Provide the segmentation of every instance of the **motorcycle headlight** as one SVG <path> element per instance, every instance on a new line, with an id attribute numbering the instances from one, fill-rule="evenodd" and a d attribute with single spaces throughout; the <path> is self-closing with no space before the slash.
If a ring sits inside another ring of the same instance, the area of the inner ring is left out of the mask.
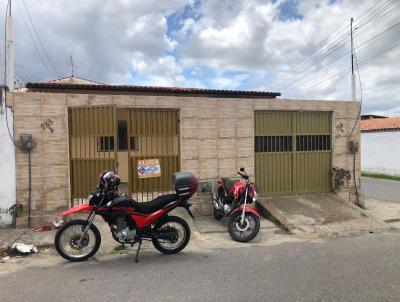
<path id="1" fill-rule="evenodd" d="M 87 198 L 88 203 L 90 203 L 90 202 L 94 195 L 90 194 Z"/>
<path id="2" fill-rule="evenodd" d="M 253 196 L 253 202 L 255 202 L 258 198 L 258 194 L 255 190 Z"/>

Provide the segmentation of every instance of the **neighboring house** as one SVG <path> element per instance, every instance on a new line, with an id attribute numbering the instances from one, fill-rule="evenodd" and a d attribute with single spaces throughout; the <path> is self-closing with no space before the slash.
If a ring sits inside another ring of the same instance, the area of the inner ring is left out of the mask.
<path id="1" fill-rule="evenodd" d="M 13 222 L 13 218 L 9 210 L 12 205 L 15 204 L 16 198 L 15 169 L 15 154 L 13 142 L 10 137 L 13 133 L 13 113 L 11 109 L 6 106 L 2 88 L 0 98 L 0 169 L 2 174 L 0 184 L 0 227 L 9 225 Z"/>
<path id="2" fill-rule="evenodd" d="M 76 76 L 67 76 L 69 77 L 65 77 L 53 80 L 47 81 L 47 83 L 53 83 L 72 84 L 78 84 L 97 85 L 104 85 L 104 83 L 99 82 L 92 80 L 90 80 Z"/>
<path id="3" fill-rule="evenodd" d="M 366 119 L 362 118 L 361 125 L 361 170 L 368 172 L 375 172 L 400 175 L 400 118 L 387 118 L 378 116 L 378 118 L 373 117 Z"/>
<path id="4" fill-rule="evenodd" d="M 368 115 L 361 115 L 361 120 L 376 119 L 383 119 L 388 117 L 385 116 L 376 115 L 370 114 L 366 114 Z"/>

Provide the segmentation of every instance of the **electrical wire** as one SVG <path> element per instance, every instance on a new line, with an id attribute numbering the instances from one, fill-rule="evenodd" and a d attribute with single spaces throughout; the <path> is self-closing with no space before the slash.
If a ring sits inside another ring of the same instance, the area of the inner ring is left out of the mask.
<path id="1" fill-rule="evenodd" d="M 338 73 L 331 75 L 330 75 L 328 70 L 327 76 L 320 77 L 320 78 L 311 82 L 305 84 L 296 90 L 294 91 L 305 90 L 309 90 L 326 82 L 337 78 L 343 75 L 351 70 L 351 67 L 349 67 L 344 70 Z M 386 44 L 384 48 L 379 49 L 369 56 L 362 60 L 358 62 L 359 67 L 362 67 L 368 63 L 372 62 L 380 57 L 388 51 L 395 48 L 396 46 L 400 45 L 400 39 L 398 40 L 393 40 L 390 44 Z M 346 62 L 343 63 L 347 64 Z M 400 35 L 397 36 L 400 37 Z"/>
<path id="2" fill-rule="evenodd" d="M 306 78 L 313 77 L 309 74 L 303 75 L 312 68 L 316 66 L 325 59 L 334 54 L 335 54 L 333 60 L 329 60 L 328 64 L 324 64 L 324 68 L 345 56 L 347 51 L 343 51 L 343 49 L 346 44 L 349 37 L 349 31 L 347 31 L 345 35 L 338 36 L 339 33 L 343 32 L 343 29 L 326 41 L 330 41 L 333 37 L 338 37 L 325 47 L 321 46 L 312 56 L 308 58 L 300 64 L 291 69 L 292 73 L 288 72 L 282 76 L 279 76 L 268 83 L 274 84 L 275 90 L 281 90 L 288 87 L 299 86 L 304 83 Z M 381 0 L 362 14 L 359 20 L 355 22 L 358 26 L 354 28 L 357 33 L 352 36 L 358 36 L 373 26 L 385 20 L 383 17 L 393 14 L 400 5 L 400 3 L 395 0 L 377 7 L 377 5 L 382 3 L 383 0 Z M 307 65 L 304 69 L 299 70 L 299 67 L 305 66 L 306 62 L 310 61 L 314 56 L 315 58 L 312 63 Z M 382 15 L 378 15 L 381 13 L 385 13 Z"/>
<path id="3" fill-rule="evenodd" d="M 331 53 L 331 52 L 335 51 L 335 43 L 348 35 L 348 32 L 336 39 L 330 43 L 325 42 L 320 48 L 309 57 L 301 63 L 297 65 L 288 72 L 281 76 L 269 82 L 268 85 L 273 85 L 270 87 L 275 87 L 276 90 L 284 84 L 286 84 L 296 78 L 307 70 L 317 62 L 321 61 L 327 54 L 323 52 Z M 307 64 L 309 62 L 312 64 Z"/>
<path id="4" fill-rule="evenodd" d="M 355 27 L 361 27 L 366 26 L 365 28 L 371 27 L 372 26 L 377 22 L 378 22 L 383 18 L 396 9 L 399 5 L 399 4 L 398 0 L 392 0 L 392 1 L 388 3 L 376 12 L 371 14 L 371 16 L 366 20 L 362 20 L 358 21 L 360 22 L 359 24 L 355 24 Z M 390 7 L 391 5 L 397 3 L 394 7 Z M 372 21 L 375 17 L 375 21 L 373 23 Z"/>
<path id="5" fill-rule="evenodd" d="M 312 60 L 314 56 L 321 59 L 327 55 L 323 53 L 325 51 L 324 48 L 328 49 L 333 47 L 338 42 L 342 43 L 344 41 L 339 41 L 345 38 L 346 40 L 349 36 L 349 31 L 347 30 L 347 26 L 345 26 L 335 34 L 329 38 L 309 57 L 301 63 L 297 65 L 288 72 L 281 76 L 279 76 L 268 83 L 268 85 L 273 85 L 271 86 L 277 88 L 281 85 L 288 83 L 284 80 L 291 76 L 296 76 L 294 73 L 300 68 L 306 64 L 307 62 Z M 375 4 L 364 12 L 360 17 L 360 23 L 366 20 L 377 13 L 373 11 L 368 15 L 366 14 L 376 6 L 385 0 L 381 0 Z M 362 18 L 365 14 L 366 15 L 366 17 Z M 304 74 L 304 71 L 299 72 Z M 323 52 L 322 53 L 318 55 L 319 52 Z M 344 30 L 346 32 L 343 34 Z M 333 39 L 330 43 L 329 41 Z M 298 73 L 296 79 L 299 75 Z M 378 10 L 382 8 L 378 8 Z"/>
<path id="6" fill-rule="evenodd" d="M 366 49 L 366 48 L 379 43 L 378 47 L 373 47 L 371 48 L 376 49 L 374 53 L 367 58 L 361 61 L 360 67 L 366 63 L 368 58 L 368 62 L 372 61 L 371 56 L 378 56 L 392 48 L 393 44 L 397 44 L 396 42 L 400 35 L 398 34 L 394 36 L 389 36 L 387 32 L 381 32 L 370 39 L 362 43 L 358 49 L 361 50 Z M 296 91 L 299 89 L 295 87 L 300 87 L 304 90 L 305 88 L 309 89 L 314 87 L 320 83 L 322 84 L 328 80 L 337 77 L 335 76 L 331 76 L 331 72 L 329 69 L 325 74 L 319 75 L 317 80 L 311 81 L 307 81 L 308 78 L 312 78 L 316 75 L 311 74 L 302 78 L 302 80 L 292 84 L 291 87 Z M 336 57 L 324 64 L 324 68 L 327 68 L 338 60 L 343 58 L 342 55 L 344 55 L 346 51 L 345 52 Z M 344 62 L 341 64 L 336 66 L 337 69 L 348 63 Z M 348 71 L 348 68 L 342 72 L 337 74 L 338 76 Z M 400 23 L 395 26 L 400 25 Z M 381 48 L 379 49 L 379 45 Z"/>
<path id="7" fill-rule="evenodd" d="M 55 67 L 55 66 L 42 42 L 42 41 L 38 32 L 32 20 L 31 15 L 27 6 L 25 2 L 25 0 L 22 0 L 24 6 L 28 16 L 28 18 L 33 29 L 38 39 L 40 45 L 44 53 L 54 72 L 57 77 L 60 78 L 60 76 Z"/>
<path id="8" fill-rule="evenodd" d="M 39 50 L 32 33 L 25 19 L 25 18 L 22 13 L 22 10 L 19 5 L 16 1 L 18 8 L 21 12 L 22 19 L 30 37 L 34 46 L 34 48 L 41 62 L 48 73 L 51 73 L 50 70 L 47 65 L 44 61 L 44 60 Z"/>
<path id="9" fill-rule="evenodd" d="M 400 25 L 400 21 L 383 30 L 366 40 L 359 44 L 358 51 L 361 52 L 366 48 L 373 49 L 373 52 L 367 57 L 358 62 L 360 67 L 380 57 L 384 53 L 398 45 L 398 41 L 400 37 L 400 35 L 397 29 Z M 348 68 L 343 71 L 339 73 L 332 75 L 332 71 L 328 71 L 321 75 L 319 72 L 318 79 L 313 81 L 308 80 L 314 76 L 311 74 L 302 77 L 301 81 L 298 81 L 292 84 L 288 90 L 291 91 L 307 90 L 312 88 L 320 84 L 324 83 L 328 80 L 336 78 L 348 71 Z M 330 65 L 339 59 L 345 53 L 341 52 L 335 57 L 331 60 L 324 64 L 324 68 L 326 68 Z M 344 64 L 340 64 L 342 65 L 336 66 L 337 69 Z"/>

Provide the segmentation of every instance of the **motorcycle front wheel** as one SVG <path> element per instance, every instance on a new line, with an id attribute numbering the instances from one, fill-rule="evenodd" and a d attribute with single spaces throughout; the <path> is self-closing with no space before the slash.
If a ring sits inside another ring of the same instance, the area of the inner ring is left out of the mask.
<path id="1" fill-rule="evenodd" d="M 71 220 L 63 225 L 57 232 L 55 236 L 54 244 L 57 251 L 59 255 L 68 260 L 73 262 L 82 261 L 86 260 L 93 256 L 98 250 L 100 246 L 101 242 L 101 236 L 99 231 L 95 225 L 91 224 L 89 229 L 85 237 L 81 238 L 88 223 L 86 220 Z M 82 242 L 79 245 L 79 240 Z"/>
<path id="2" fill-rule="evenodd" d="M 167 254 L 175 254 L 179 252 L 185 248 L 188 243 L 190 239 L 190 230 L 189 226 L 184 219 L 176 216 L 168 216 L 158 222 L 154 227 L 154 229 L 158 234 L 157 238 L 153 238 L 152 242 L 155 248 L 162 253 Z"/>
<path id="3" fill-rule="evenodd" d="M 222 211 L 217 209 L 214 207 L 213 209 L 213 213 L 214 217 L 216 220 L 220 220 L 222 219 L 224 215 Z"/>
<path id="4" fill-rule="evenodd" d="M 228 225 L 228 231 L 233 240 L 240 242 L 247 242 L 255 238 L 259 231 L 260 227 L 260 221 L 258 217 L 254 214 L 250 212 L 246 212 L 245 215 L 244 224 L 241 223 L 242 211 L 240 211 L 233 214 L 230 218 Z"/>

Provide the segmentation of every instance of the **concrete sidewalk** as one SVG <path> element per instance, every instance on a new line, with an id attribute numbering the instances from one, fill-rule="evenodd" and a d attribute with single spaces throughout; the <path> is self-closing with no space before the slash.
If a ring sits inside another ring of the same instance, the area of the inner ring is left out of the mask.
<path id="1" fill-rule="evenodd" d="M 202 234 L 223 233 L 228 233 L 227 228 L 229 217 L 225 217 L 220 220 L 219 221 L 215 220 L 213 216 L 201 216 L 196 218 L 194 224 L 198 232 Z M 280 228 L 270 221 L 264 218 L 265 217 L 260 217 L 260 230 L 280 230 Z"/>
<path id="2" fill-rule="evenodd" d="M 400 204 L 374 200 L 366 200 L 366 210 L 361 209 L 347 202 L 332 194 L 314 194 L 299 196 L 269 198 L 261 201 L 263 215 L 268 214 L 277 224 L 273 223 L 265 218 L 261 218 L 261 227 L 259 235 L 247 244 L 267 245 L 273 242 L 279 242 L 287 240 L 297 240 L 301 238 L 313 238 L 323 235 L 344 235 L 348 233 L 367 231 L 372 232 L 400 228 Z M 170 213 L 185 218 L 191 229 L 191 245 L 200 248 L 233 247 L 243 245 L 234 241 L 230 237 L 227 230 L 228 216 L 217 222 L 212 216 L 201 216 L 193 220 L 184 209 L 179 208 Z M 18 242 L 33 244 L 39 247 L 52 247 L 56 230 L 44 232 L 37 232 L 25 229 L 0 229 L 0 248 L 5 248 L 19 236 Z M 101 217 L 96 217 L 95 222 L 100 231 L 102 239 L 99 253 L 108 253 L 113 251 L 118 244 L 112 237 L 108 226 Z M 151 243 L 145 242 L 144 249 L 151 247 Z M 288 234 L 292 234 L 297 236 L 283 236 Z"/>
<path id="3" fill-rule="evenodd" d="M 194 220 L 190 217 L 184 209 L 178 208 L 171 212 L 171 215 L 181 216 L 188 223 L 191 230 L 191 237 L 195 240 L 211 240 L 211 234 L 215 235 L 215 239 L 220 238 L 217 241 L 221 242 L 222 238 L 230 240 L 227 229 L 228 217 L 227 217 L 217 222 L 212 216 L 202 216 L 198 217 Z M 28 244 L 33 244 L 39 247 L 44 247 L 53 246 L 54 242 L 54 237 L 57 230 L 54 229 L 50 231 L 36 232 L 30 229 L 0 229 L 0 248 L 5 248 L 18 238 L 17 242 L 20 242 Z M 118 244 L 112 237 L 108 225 L 103 221 L 101 217 L 96 217 L 94 223 L 98 228 L 101 234 L 102 241 L 101 244 L 100 252 L 113 250 Z M 260 232 L 268 231 L 270 233 L 280 233 L 280 228 L 275 225 L 270 221 L 262 217 L 261 218 L 261 225 Z M 77 216 L 76 218 L 85 218 Z"/>
<path id="4" fill-rule="evenodd" d="M 391 202 L 379 200 L 371 199 L 367 199 L 365 202 L 366 212 L 371 216 L 378 220 L 383 221 L 390 224 L 391 226 L 396 228 L 400 228 L 400 203 L 396 202 Z"/>
<path id="5" fill-rule="evenodd" d="M 259 201 L 260 208 L 265 215 L 269 216 L 285 229 L 296 235 L 307 236 L 332 235 L 340 235 L 348 233 L 367 231 L 371 232 L 387 230 L 392 227 L 386 223 L 372 216 L 367 212 L 333 194 L 327 193 L 323 194 L 309 194 L 305 195 L 267 198 Z"/>
<path id="6" fill-rule="evenodd" d="M 54 245 L 54 239 L 57 229 L 53 229 L 50 231 L 40 231 L 36 232 L 31 229 L 0 228 L 0 248 L 6 248 L 14 241 L 18 238 L 17 242 L 36 245 L 38 247 L 46 247 Z M 113 249 L 118 244 L 112 237 L 109 226 L 103 220 L 100 216 L 96 216 L 94 223 L 100 232 L 102 241 L 101 244 L 101 250 Z M 193 222 L 192 218 L 187 215 L 186 210 L 178 208 L 171 212 L 171 215 L 179 216 L 185 219 L 194 233 L 197 232 L 196 226 Z M 70 219 L 86 219 L 87 215 L 78 214 L 74 216 L 70 216 Z"/>
<path id="7" fill-rule="evenodd" d="M 54 238 L 56 230 L 46 231 L 40 232 L 36 232 L 31 229 L 20 229 L 0 228 L 0 249 L 6 248 L 14 242 L 19 242 L 28 244 L 32 244 L 38 247 L 44 247 L 53 245 Z"/>
<path id="8" fill-rule="evenodd" d="M 186 220 L 190 227 L 191 231 L 191 238 L 190 243 L 187 249 L 192 250 L 206 250 L 218 248 L 232 248 L 257 245 L 259 246 L 274 245 L 289 241 L 295 241 L 299 239 L 289 235 L 273 223 L 265 218 L 261 217 L 261 225 L 259 234 L 254 239 L 247 243 L 241 243 L 233 241 L 229 235 L 227 229 L 228 218 L 217 221 L 211 216 L 200 216 L 193 220 L 184 209 L 178 208 L 170 214 L 179 216 Z M 34 244 L 40 248 L 53 247 L 53 243 L 56 230 L 45 232 L 33 232 L 32 230 L 10 229 L 0 229 L 0 247 L 7 247 L 9 243 L 22 234 L 26 233 L 17 241 L 29 244 Z M 127 250 L 121 251 L 115 248 L 121 245 L 112 238 L 108 225 L 104 223 L 100 217 L 96 217 L 94 224 L 98 227 L 101 234 L 102 241 L 98 254 L 103 255 L 119 253 L 130 253 L 136 251 L 136 246 L 132 249 L 128 246 Z M 151 242 L 143 242 L 142 250 L 154 250 Z"/>

